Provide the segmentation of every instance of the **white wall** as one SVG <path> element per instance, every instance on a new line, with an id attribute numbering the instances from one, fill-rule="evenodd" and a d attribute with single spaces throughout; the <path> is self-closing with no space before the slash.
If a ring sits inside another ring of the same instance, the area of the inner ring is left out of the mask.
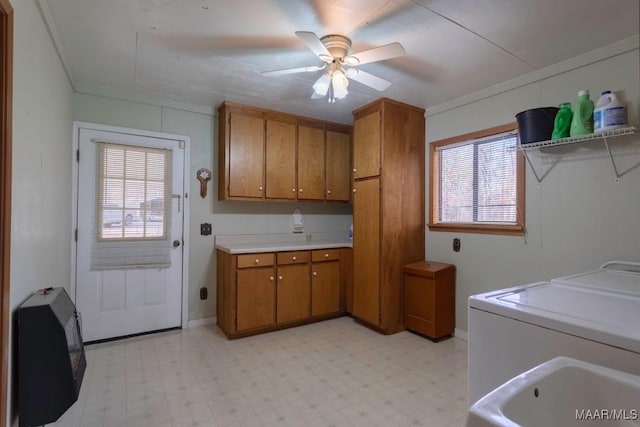
<path id="1" fill-rule="evenodd" d="M 72 90 L 34 1 L 13 1 L 14 15 L 13 159 L 11 262 L 10 300 L 12 310 L 22 303 L 34 290 L 49 286 L 62 286 L 69 290 L 70 276 L 71 200 L 71 156 Z M 10 362 L 10 372 L 14 371 L 13 356 Z M 13 388 L 10 383 L 9 403 Z"/>
<path id="2" fill-rule="evenodd" d="M 518 284 L 522 284 L 594 269 L 606 261 L 614 259 L 640 260 L 640 167 L 631 170 L 616 183 L 612 164 L 601 140 L 567 148 L 557 148 L 548 154 L 533 154 L 532 160 L 537 171 L 544 173 L 556 160 L 560 160 L 539 185 L 527 164 L 526 187 L 526 222 L 527 234 L 524 238 L 461 233 L 426 232 L 426 259 L 456 264 L 457 269 L 456 312 L 456 327 L 467 331 L 467 300 L 470 295 Z M 638 126 L 640 103 L 640 81 L 638 37 L 532 74 L 450 103 L 428 109 L 426 119 L 427 143 L 444 138 L 515 121 L 514 114 L 535 107 L 556 106 L 562 102 L 575 101 L 579 89 L 590 89 L 592 99 L 597 100 L 602 90 L 610 89 L 622 94 L 628 103 L 630 124 Z M 640 164 L 640 136 L 636 135 L 611 141 L 620 168 L 625 171 Z M 452 250 L 453 237 L 461 238 L 461 250 L 458 254 Z M 427 154 L 427 181 L 429 164 Z"/>
<path id="3" fill-rule="evenodd" d="M 305 203 L 269 203 L 217 201 L 217 117 L 201 108 L 176 108 L 93 95 L 75 93 L 73 97 L 74 120 L 186 135 L 191 136 L 191 165 L 189 189 L 190 213 L 189 318 L 194 320 L 215 316 L 216 268 L 214 242 L 214 235 L 241 234 L 262 234 L 289 233 L 291 229 L 291 214 L 296 206 L 303 214 L 306 232 L 344 232 L 346 237 L 351 220 L 351 206 L 344 204 Z M 199 194 L 200 185 L 196 178 L 196 171 L 204 167 L 212 171 L 213 178 L 208 185 L 208 196 L 203 200 Z M 214 233 L 208 237 L 199 235 L 200 223 L 212 223 Z M 207 285 L 210 297 L 205 301 L 199 299 L 199 288 Z"/>

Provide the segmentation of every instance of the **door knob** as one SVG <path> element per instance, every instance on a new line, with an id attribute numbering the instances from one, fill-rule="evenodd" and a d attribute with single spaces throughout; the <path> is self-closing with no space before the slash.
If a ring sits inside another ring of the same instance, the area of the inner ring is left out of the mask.
<path id="1" fill-rule="evenodd" d="M 181 243 L 180 242 L 179 240 L 174 240 L 172 244 L 174 248 L 175 248 L 179 247 Z"/>

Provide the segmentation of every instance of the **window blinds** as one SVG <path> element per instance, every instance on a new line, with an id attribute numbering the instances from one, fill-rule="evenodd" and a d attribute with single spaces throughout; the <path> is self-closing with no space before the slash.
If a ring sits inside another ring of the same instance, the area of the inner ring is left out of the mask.
<path id="1" fill-rule="evenodd" d="M 170 266 L 170 255 L 171 245 L 170 226 L 171 222 L 172 154 L 171 150 L 147 148 L 99 141 L 95 141 L 97 149 L 96 180 L 96 212 L 94 224 L 94 235 L 91 259 L 91 270 L 98 270 Z"/>
<path id="2" fill-rule="evenodd" d="M 439 167 L 438 200 L 438 222 L 447 223 L 504 223 L 511 224 L 517 222 L 517 159 L 516 155 L 517 133 L 507 132 L 485 138 L 437 147 L 436 152 Z"/>

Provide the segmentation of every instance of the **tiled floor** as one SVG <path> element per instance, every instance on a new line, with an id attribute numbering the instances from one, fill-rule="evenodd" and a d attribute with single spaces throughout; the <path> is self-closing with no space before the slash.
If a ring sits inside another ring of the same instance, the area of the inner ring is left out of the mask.
<path id="1" fill-rule="evenodd" d="M 383 336 L 356 323 L 350 318 L 345 317 L 300 327 L 229 341 L 214 325 L 146 336 L 87 347 L 88 366 L 78 401 L 54 426 L 222 426 L 463 426 L 466 414 L 466 342 L 457 338 L 435 343 L 409 332 Z"/>

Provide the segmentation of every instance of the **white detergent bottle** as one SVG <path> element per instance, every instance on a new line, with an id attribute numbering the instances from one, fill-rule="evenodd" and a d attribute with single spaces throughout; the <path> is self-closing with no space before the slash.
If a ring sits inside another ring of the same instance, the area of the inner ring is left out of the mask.
<path id="1" fill-rule="evenodd" d="M 598 101 L 594 110 L 594 132 L 602 132 L 627 126 L 627 119 L 626 108 L 618 99 L 615 93 L 608 90 L 602 92 L 601 96 Z"/>

